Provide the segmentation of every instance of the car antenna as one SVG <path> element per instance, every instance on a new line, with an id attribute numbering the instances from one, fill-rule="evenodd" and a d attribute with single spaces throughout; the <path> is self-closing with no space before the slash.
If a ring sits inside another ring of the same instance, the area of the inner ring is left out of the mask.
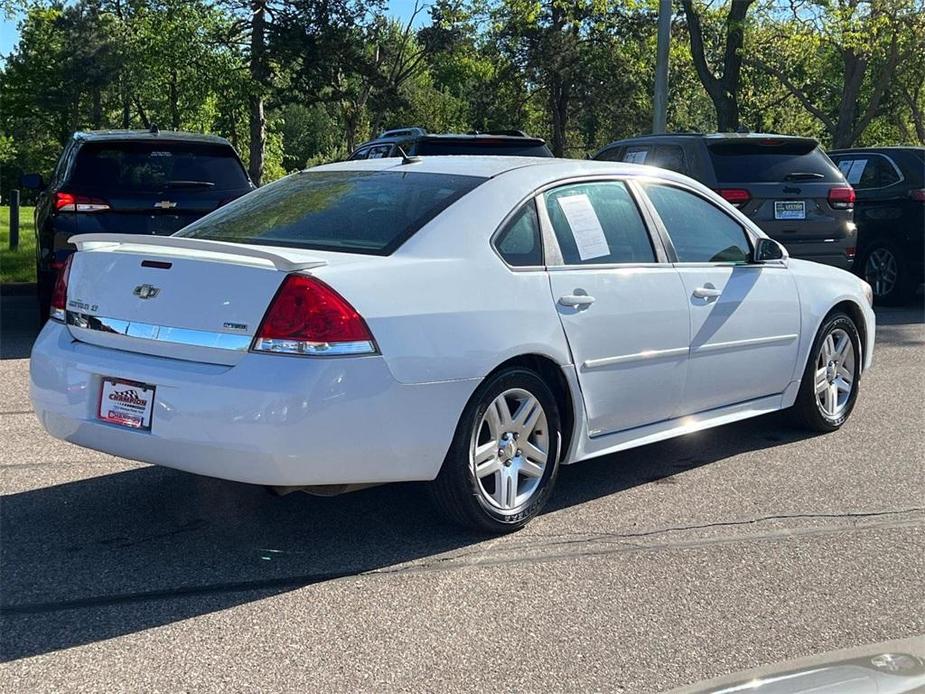
<path id="1" fill-rule="evenodd" d="M 160 131 L 159 132 L 159 128 L 156 124 L 152 123 L 149 129 L 149 132 L 154 135 L 158 135 Z"/>
<path id="2" fill-rule="evenodd" d="M 419 156 L 409 155 L 405 152 L 401 146 L 398 146 L 397 149 L 402 159 L 402 165 L 418 163 L 422 160 Z"/>

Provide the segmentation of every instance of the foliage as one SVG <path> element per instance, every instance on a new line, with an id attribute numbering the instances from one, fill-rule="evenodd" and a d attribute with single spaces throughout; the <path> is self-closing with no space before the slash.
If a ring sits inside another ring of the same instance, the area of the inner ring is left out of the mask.
<path id="1" fill-rule="evenodd" d="M 20 41 L 0 69 L 0 190 L 14 186 L 21 172 L 50 172 L 66 139 L 77 129 L 159 127 L 218 133 L 228 138 L 264 182 L 312 163 L 341 158 L 364 139 L 392 126 L 418 125 L 437 132 L 519 128 L 547 138 L 556 153 L 580 157 L 615 139 L 650 130 L 658 0 L 435 0 L 426 9 L 422 1 L 404 21 L 390 20 L 383 0 L 16 0 L 3 6 L 21 10 Z M 755 130 L 812 135 L 829 144 L 925 143 L 925 0 L 679 0 L 672 26 L 668 117 L 669 129 L 706 131 L 739 125 Z"/>

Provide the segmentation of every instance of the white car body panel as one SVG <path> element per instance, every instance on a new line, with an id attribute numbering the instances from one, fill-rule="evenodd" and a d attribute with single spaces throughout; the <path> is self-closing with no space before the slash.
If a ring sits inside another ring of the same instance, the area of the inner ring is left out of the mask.
<path id="1" fill-rule="evenodd" d="M 388 257 L 249 245 L 218 251 L 185 240 L 139 247 L 138 237 L 92 242 L 75 256 L 69 285 L 69 309 L 97 319 L 110 318 L 143 326 L 137 334 L 120 334 L 49 321 L 34 345 L 31 366 L 32 399 L 38 417 L 52 436 L 121 456 L 222 478 L 267 485 L 310 485 L 429 480 L 437 475 L 464 407 L 484 377 L 510 358 L 537 354 L 561 369 L 569 391 L 574 424 L 562 462 L 569 463 L 783 408 L 793 403 L 812 342 L 824 316 L 837 304 L 849 301 L 865 341 L 864 368 L 873 360 L 874 316 L 857 277 L 834 268 L 790 259 L 767 265 L 695 267 L 668 263 L 636 268 L 508 268 L 489 241 L 510 213 L 543 188 L 570 179 L 656 177 L 680 183 L 718 203 L 755 238 L 765 236 L 749 220 L 704 187 L 675 173 L 630 164 L 495 157 L 432 157 L 406 166 L 407 170 L 493 176 L 446 209 Z M 381 354 L 359 357 L 310 357 L 255 353 L 227 346 L 250 341 L 289 268 L 319 277 L 352 304 L 368 324 Z M 130 430 L 96 420 L 101 377 L 116 377 L 157 386 L 151 432 Z M 393 159 L 349 162 L 319 168 L 323 170 L 402 170 Z M 595 296 L 595 303 L 581 311 L 561 306 L 557 298 L 579 288 Z M 706 281 L 723 290 L 716 303 L 692 305 L 690 291 Z M 214 345 L 171 341 L 172 329 L 198 331 L 219 341 Z M 159 296 L 142 301 L 133 290 L 144 283 L 159 287 Z M 142 257 L 171 262 L 170 270 L 140 267 Z"/>

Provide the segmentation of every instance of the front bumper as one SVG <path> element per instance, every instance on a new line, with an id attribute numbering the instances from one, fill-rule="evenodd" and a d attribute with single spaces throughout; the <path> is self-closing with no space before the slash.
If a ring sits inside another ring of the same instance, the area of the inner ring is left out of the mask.
<path id="1" fill-rule="evenodd" d="M 35 342 L 30 367 L 31 397 L 38 418 L 52 436 L 86 447 L 131 459 L 229 480 L 274 486 L 367 483 L 433 479 L 439 471 L 461 413 L 477 381 L 454 381 L 409 385 L 396 382 L 382 357 L 318 358 L 248 354 L 233 366 L 198 363 L 103 348 L 75 341 L 64 325 L 49 321 Z M 157 386 L 150 431 L 135 431 L 96 419 L 101 381 L 104 376 L 137 381 Z"/>

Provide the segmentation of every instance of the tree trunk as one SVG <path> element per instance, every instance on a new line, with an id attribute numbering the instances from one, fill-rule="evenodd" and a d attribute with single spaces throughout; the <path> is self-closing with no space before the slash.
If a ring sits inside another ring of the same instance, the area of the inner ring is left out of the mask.
<path id="1" fill-rule="evenodd" d="M 265 0 L 253 0 L 251 7 L 252 12 L 250 46 L 250 58 L 249 69 L 255 91 L 249 98 L 249 129 L 250 133 L 249 152 L 249 174 L 254 184 L 259 186 L 262 181 L 265 162 L 266 124 L 263 92 L 268 75 L 268 69 L 266 63 L 266 7 Z"/>
<path id="2" fill-rule="evenodd" d="M 91 119 L 94 129 L 100 129 L 102 126 L 102 103 L 101 90 L 98 85 L 94 85 L 92 89 L 92 112 Z"/>
<path id="3" fill-rule="evenodd" d="M 568 89 L 560 74 L 555 73 L 550 76 L 549 94 L 550 102 L 549 106 L 552 119 L 551 150 L 556 157 L 563 157 L 566 145 L 566 136 L 568 121 Z"/>
<path id="4" fill-rule="evenodd" d="M 181 124 L 176 70 L 172 68 L 169 89 L 169 93 L 171 117 L 171 129 L 175 131 L 180 130 Z"/>

